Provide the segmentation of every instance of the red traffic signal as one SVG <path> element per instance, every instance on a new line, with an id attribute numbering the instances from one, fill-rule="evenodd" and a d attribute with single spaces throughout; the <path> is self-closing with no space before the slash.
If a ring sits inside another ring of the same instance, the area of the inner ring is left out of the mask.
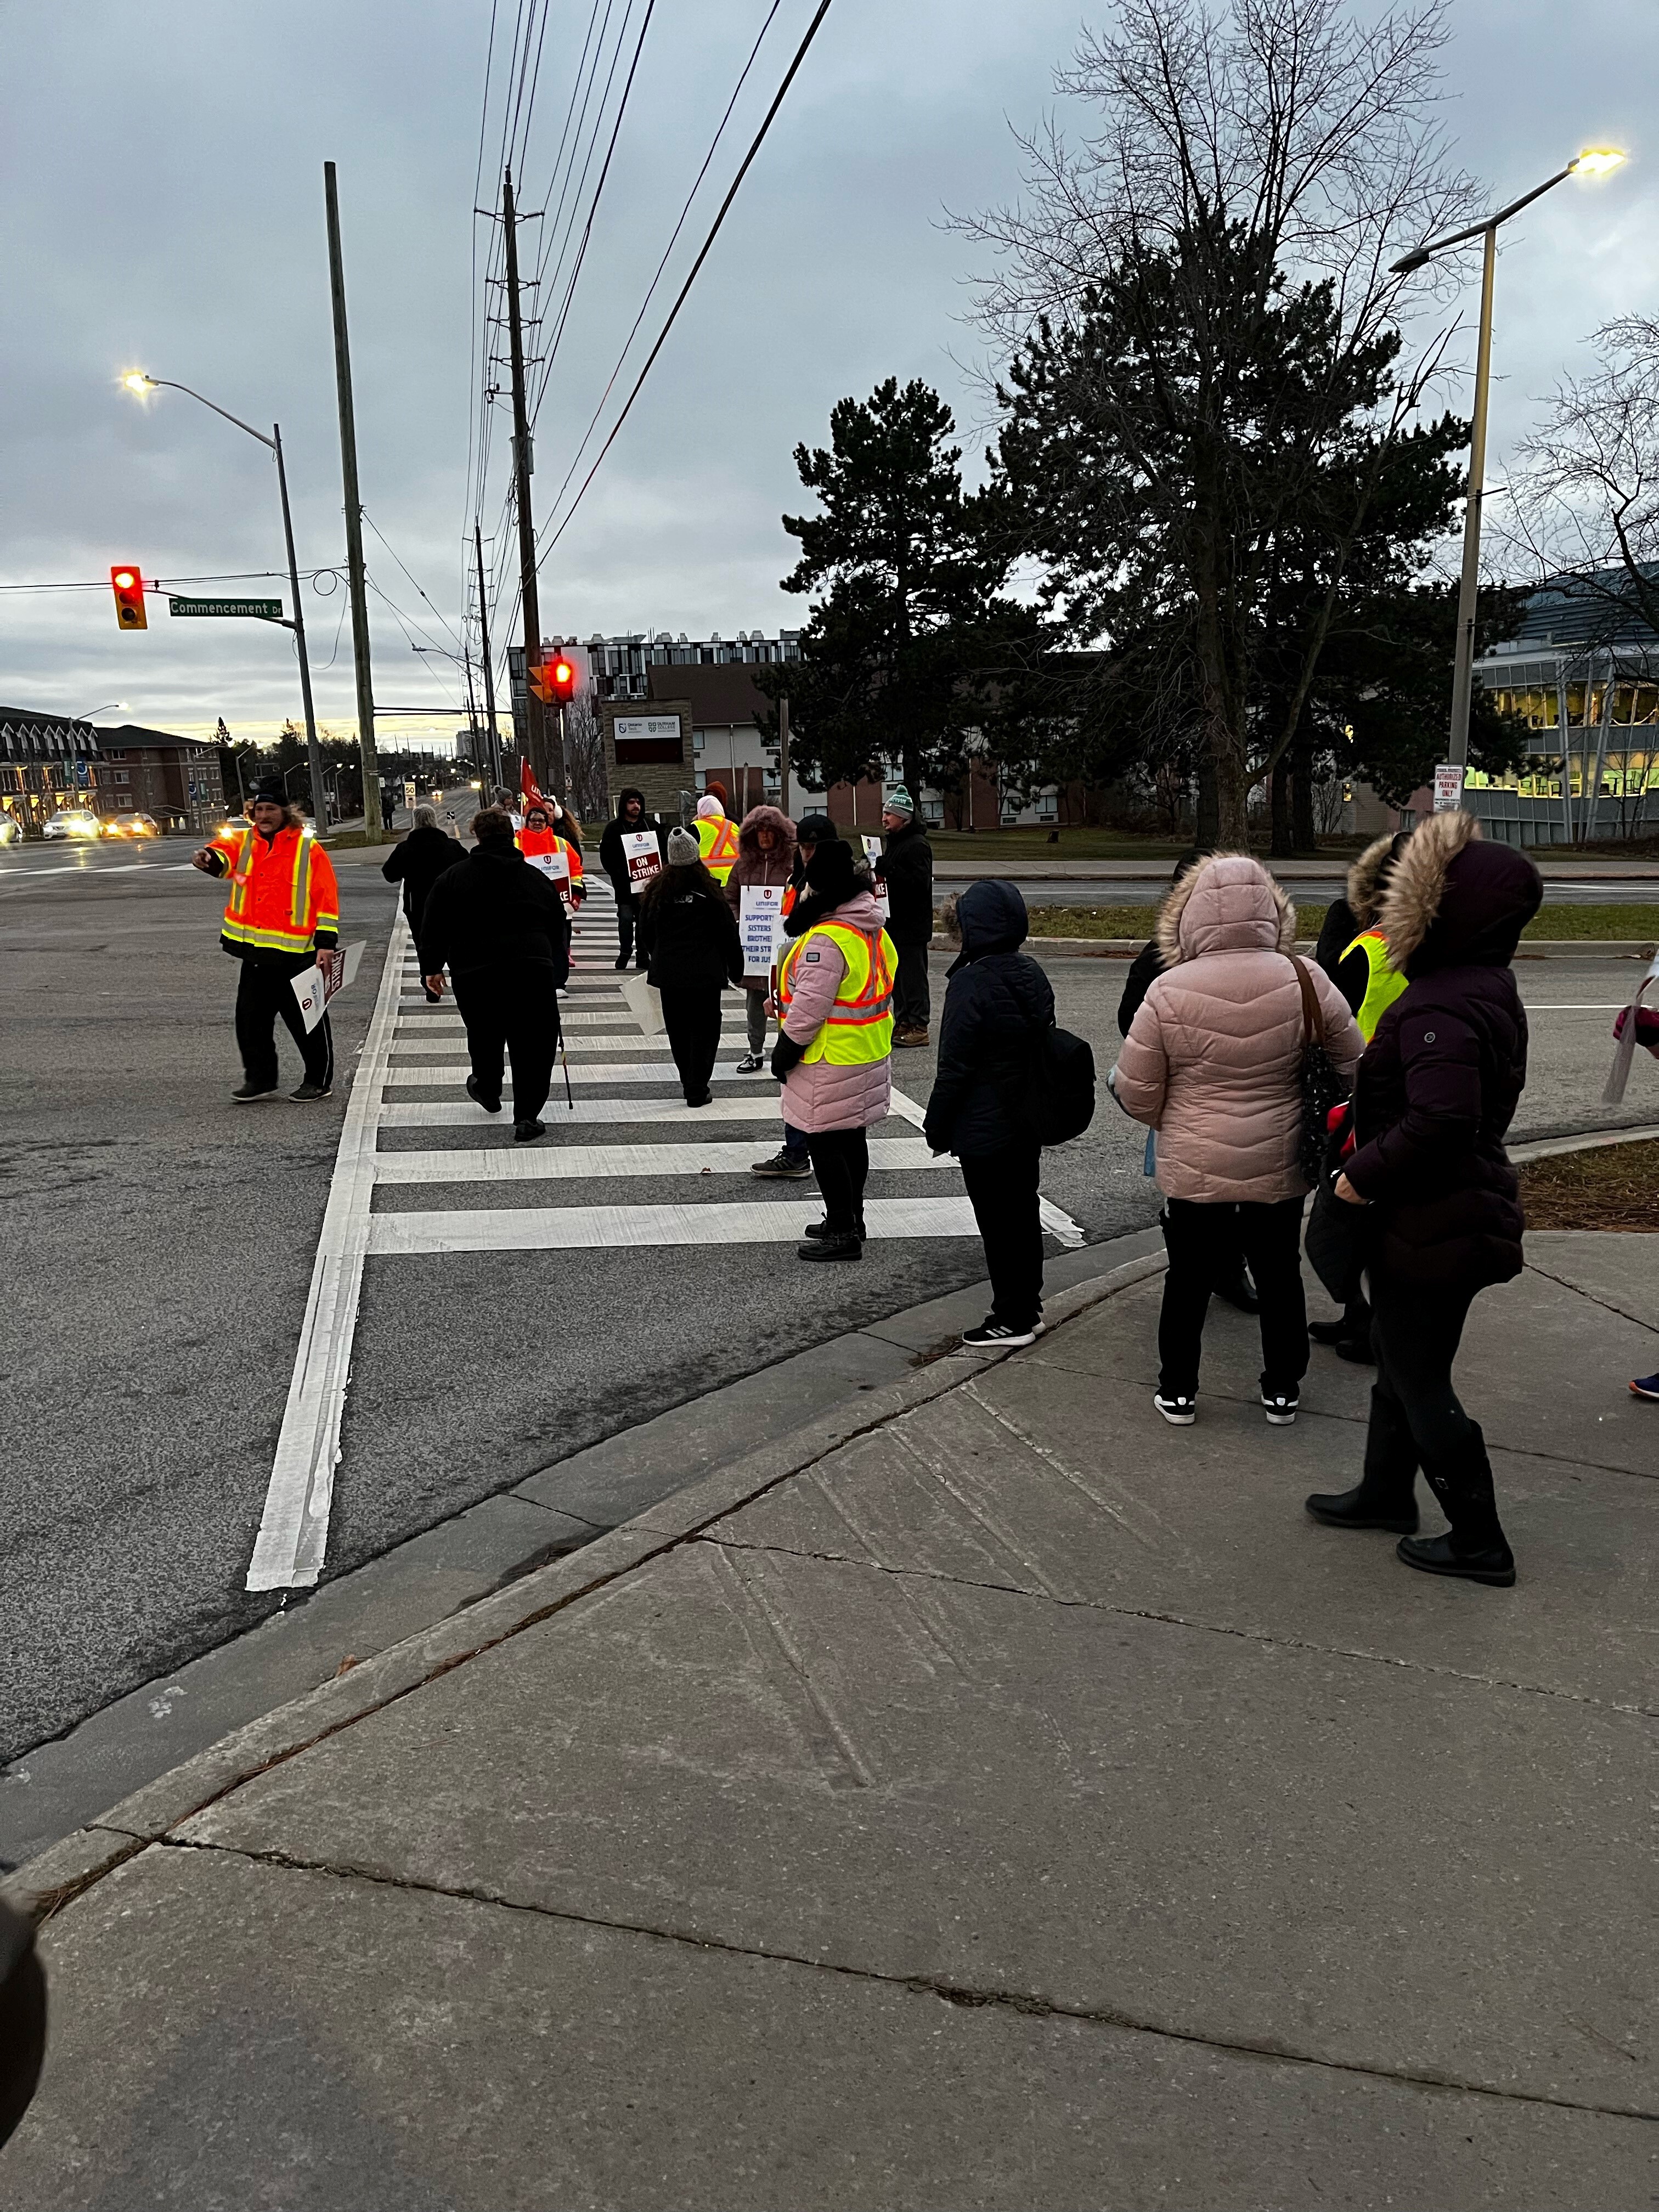
<path id="1" fill-rule="evenodd" d="M 573 698 L 576 684 L 576 674 L 573 663 L 561 655 L 550 665 L 551 692 L 554 702 L 565 705 Z"/>
<path id="2" fill-rule="evenodd" d="M 148 628 L 142 572 L 137 563 L 125 563 L 112 568 L 110 572 L 118 628 L 124 630 L 143 630 Z"/>

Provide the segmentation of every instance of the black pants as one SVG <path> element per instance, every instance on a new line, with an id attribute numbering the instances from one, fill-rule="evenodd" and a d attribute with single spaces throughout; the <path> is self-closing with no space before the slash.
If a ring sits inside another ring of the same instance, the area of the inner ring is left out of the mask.
<path id="1" fill-rule="evenodd" d="M 1375 1267 L 1369 1273 L 1372 1307 L 1371 1340 L 1377 1371 L 1371 1395 L 1362 1486 L 1368 1498 L 1403 1507 L 1410 1501 L 1419 1466 L 1450 1524 L 1453 1544 L 1457 1550 L 1480 1550 L 1504 1541 L 1496 1508 L 1492 1475 L 1481 1429 L 1463 1410 L 1452 1383 L 1452 1367 L 1475 1291 L 1443 1292 L 1401 1282 Z"/>
<path id="2" fill-rule="evenodd" d="M 624 963 L 632 958 L 635 946 L 636 913 L 636 901 L 631 891 L 617 890 L 616 897 L 619 951 L 619 957 Z"/>
<path id="3" fill-rule="evenodd" d="M 721 1029 L 721 991 L 718 983 L 664 988 L 660 993 L 664 1021 L 671 1048 L 687 1103 L 700 1103 L 710 1088 L 710 1079 L 719 1050 Z"/>
<path id="4" fill-rule="evenodd" d="M 1162 1221 L 1169 1257 L 1159 1326 L 1160 1388 L 1165 1395 L 1194 1395 L 1197 1388 L 1204 1320 L 1222 1255 L 1241 1246 L 1254 1275 L 1260 1302 L 1264 1389 L 1289 1389 L 1299 1383 L 1310 1364 L 1300 1249 L 1303 1199 L 1275 1202 L 1228 1204 L 1168 1199 Z"/>
<path id="5" fill-rule="evenodd" d="M 452 974 L 456 1002 L 465 1025 L 472 1073 L 485 1101 L 501 1101 L 506 1057 L 510 1056 L 513 1076 L 513 1110 L 515 1121 L 535 1121 L 548 1099 L 559 1040 L 560 1023 L 554 969 L 550 963 L 523 962 Z"/>
<path id="6" fill-rule="evenodd" d="M 326 1012 L 307 1034 L 291 984 L 294 977 L 315 964 L 315 954 L 266 952 L 241 958 L 235 1013 L 236 1038 L 247 1082 L 263 1090 L 276 1087 L 280 1075 L 274 1025 L 280 1016 L 301 1051 L 306 1079 L 325 1089 L 331 1085 L 333 1061 L 331 1031 Z"/>
<path id="7" fill-rule="evenodd" d="M 962 1157 L 959 1164 L 983 1244 L 993 1292 L 992 1317 L 1018 1330 L 1029 1329 L 1041 1316 L 1043 1261 L 1038 1196 L 1040 1149 L 1035 1144 L 1017 1146 L 980 1157 Z"/>
<path id="8" fill-rule="evenodd" d="M 897 946 L 894 996 L 894 1018 L 897 1030 L 927 1029 L 930 1018 L 930 1002 L 927 945 L 922 944 Z"/>
<path id="9" fill-rule="evenodd" d="M 863 1198 L 869 1170 L 867 1132 L 862 1127 L 806 1133 L 805 1140 L 824 1206 L 826 1224 L 832 1234 L 864 1234 Z"/>

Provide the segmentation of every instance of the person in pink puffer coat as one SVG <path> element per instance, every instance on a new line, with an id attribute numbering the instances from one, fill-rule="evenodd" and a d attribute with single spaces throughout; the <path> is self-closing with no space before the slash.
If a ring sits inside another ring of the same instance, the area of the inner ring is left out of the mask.
<path id="1" fill-rule="evenodd" d="M 1300 1256 L 1301 1217 L 1308 1185 L 1299 1169 L 1304 999 L 1293 953 L 1297 917 L 1290 898 L 1257 860 L 1221 853 L 1203 860 L 1174 887 L 1161 911 L 1157 935 L 1164 965 L 1135 1015 L 1111 1079 L 1116 1099 L 1133 1117 L 1157 1130 L 1157 1181 L 1167 1200 L 1162 1218 L 1169 1255 L 1159 1329 L 1160 1379 L 1154 1402 L 1167 1420 L 1185 1426 L 1194 1419 L 1202 1330 L 1219 1245 L 1230 1227 L 1243 1244 L 1258 1288 L 1263 1360 L 1261 1395 L 1270 1424 L 1293 1422 L 1309 1357 Z M 1325 1048 L 1340 1074 L 1352 1077 L 1363 1042 L 1343 995 L 1313 962 L 1303 962 L 1323 1021 Z"/>
<path id="2" fill-rule="evenodd" d="M 808 1228 L 798 1256 L 811 1261 L 860 1259 L 865 1231 L 863 1198 L 869 1163 L 866 1129 L 886 1117 L 890 1098 L 891 983 L 896 957 L 867 876 L 860 877 L 851 848 L 837 837 L 817 843 L 805 870 L 807 896 L 798 902 L 784 926 L 791 939 L 807 939 L 787 969 L 788 1007 L 774 1050 L 771 1072 L 782 1081 L 785 1124 L 804 1135 L 825 1206 L 824 1220 Z M 829 1020 L 848 969 L 843 950 L 819 925 L 828 922 L 857 932 L 868 942 L 872 960 L 884 962 L 889 979 L 886 1011 L 880 1019 L 859 1030 L 858 1059 L 805 1058 Z"/>

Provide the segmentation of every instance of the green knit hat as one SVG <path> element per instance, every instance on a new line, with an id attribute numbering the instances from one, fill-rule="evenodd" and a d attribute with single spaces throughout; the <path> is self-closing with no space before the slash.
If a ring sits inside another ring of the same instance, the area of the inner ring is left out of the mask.
<path id="1" fill-rule="evenodd" d="M 914 817 L 917 810 L 906 787 L 901 784 L 888 793 L 884 801 L 884 811 L 897 812 Z"/>

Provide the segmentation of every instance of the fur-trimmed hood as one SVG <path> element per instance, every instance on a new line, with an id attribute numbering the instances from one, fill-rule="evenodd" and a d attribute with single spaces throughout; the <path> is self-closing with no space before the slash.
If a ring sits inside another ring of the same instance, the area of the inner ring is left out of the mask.
<path id="1" fill-rule="evenodd" d="M 787 860 L 792 861 L 796 847 L 796 824 L 777 807 L 765 803 L 751 808 L 743 818 L 739 830 L 739 851 L 756 859 L 761 856 L 757 832 L 763 828 L 769 828 L 779 834 L 780 847 Z"/>
<path id="2" fill-rule="evenodd" d="M 1385 888 L 1377 919 L 1395 966 L 1412 976 L 1459 965 L 1506 965 L 1512 959 L 1522 931 L 1542 903 L 1542 883 L 1534 862 L 1516 848 L 1486 842 L 1473 815 L 1450 811 L 1431 815 L 1414 830 Z"/>
<path id="3" fill-rule="evenodd" d="M 1358 932 L 1368 929 L 1376 925 L 1388 878 L 1409 839 L 1410 833 L 1394 832 L 1375 840 L 1352 865 L 1347 874 L 1346 897 Z"/>
<path id="4" fill-rule="evenodd" d="M 1297 936 L 1297 911 L 1288 895 L 1261 864 L 1249 855 L 1218 852 L 1201 858 L 1169 892 L 1159 914 L 1155 936 L 1164 970 L 1210 953 L 1239 951 L 1292 951 Z"/>

